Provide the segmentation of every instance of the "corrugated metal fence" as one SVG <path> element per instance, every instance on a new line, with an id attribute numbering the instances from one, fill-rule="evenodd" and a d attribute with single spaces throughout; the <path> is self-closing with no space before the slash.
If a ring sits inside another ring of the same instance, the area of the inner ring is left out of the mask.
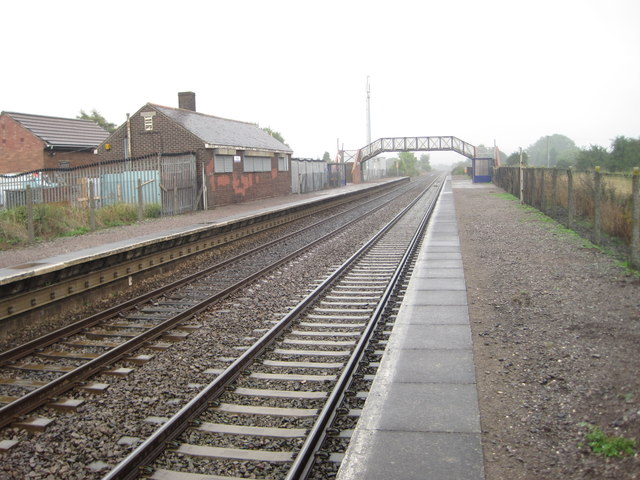
<path id="1" fill-rule="evenodd" d="M 346 164 L 342 163 L 328 163 L 322 160 L 302 159 L 293 158 L 291 161 L 291 171 L 292 193 L 307 193 L 324 189 L 342 186 L 346 184 Z"/>
<path id="2" fill-rule="evenodd" d="M 27 186 L 31 190 L 33 203 L 57 203 L 66 204 L 76 207 L 88 207 L 92 195 L 96 208 L 121 203 L 151 205 L 158 205 L 163 215 L 173 215 L 197 209 L 197 183 L 195 155 L 190 153 L 185 154 L 156 156 L 97 163 L 81 167 L 52 169 L 5 175 L 0 175 L 0 209 L 8 209 L 27 204 Z"/>

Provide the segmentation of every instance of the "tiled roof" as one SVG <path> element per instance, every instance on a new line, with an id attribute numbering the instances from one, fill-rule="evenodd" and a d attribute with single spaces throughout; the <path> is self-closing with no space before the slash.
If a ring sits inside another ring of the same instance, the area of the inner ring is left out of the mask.
<path id="1" fill-rule="evenodd" d="M 291 153 L 292 149 L 271 136 L 255 124 L 211 116 L 188 110 L 171 108 L 157 105 L 152 105 L 163 114 L 195 135 L 207 144 L 218 147 L 226 147 L 285 152 Z"/>
<path id="2" fill-rule="evenodd" d="M 1 112 L 12 118 L 41 139 L 49 146 L 60 148 L 75 148 L 79 149 L 88 148 L 94 148 L 101 144 L 109 135 L 107 131 L 92 121 L 79 119 L 73 119 L 9 112 Z"/>

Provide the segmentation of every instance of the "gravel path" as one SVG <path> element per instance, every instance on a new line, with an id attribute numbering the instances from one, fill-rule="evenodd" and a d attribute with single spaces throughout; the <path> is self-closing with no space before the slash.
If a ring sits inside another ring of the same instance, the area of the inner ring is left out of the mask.
<path id="1" fill-rule="evenodd" d="M 625 273 L 614 261 L 588 245 L 585 241 L 564 231 L 554 222 L 506 197 L 502 190 L 490 184 L 473 186 L 468 180 L 455 180 L 454 190 L 467 287 L 475 357 L 487 480 L 502 479 L 640 479 L 640 457 L 608 458 L 592 454 L 588 447 L 580 446 L 588 430 L 581 422 L 599 426 L 606 434 L 640 439 L 640 294 L 640 280 Z"/>

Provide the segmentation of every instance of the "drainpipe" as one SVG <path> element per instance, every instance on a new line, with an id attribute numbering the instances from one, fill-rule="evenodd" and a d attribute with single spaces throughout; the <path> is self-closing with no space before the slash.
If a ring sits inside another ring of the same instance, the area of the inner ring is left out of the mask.
<path id="1" fill-rule="evenodd" d="M 127 140 L 128 154 L 128 158 L 133 158 L 132 151 L 131 132 L 130 115 L 129 113 L 126 114 L 127 120 Z"/>

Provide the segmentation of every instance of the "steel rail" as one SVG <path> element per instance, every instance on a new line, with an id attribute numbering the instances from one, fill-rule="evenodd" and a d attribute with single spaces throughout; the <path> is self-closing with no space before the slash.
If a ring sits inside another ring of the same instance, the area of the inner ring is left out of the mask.
<path id="1" fill-rule="evenodd" d="M 222 291 L 190 307 L 135 337 L 127 341 L 65 374 L 0 408 L 0 428 L 7 426 L 17 418 L 46 403 L 49 399 L 60 395 L 91 376 L 101 371 L 104 367 L 121 359 L 131 352 L 160 336 L 171 328 L 185 320 L 194 316 L 214 303 L 223 299 L 260 277 L 263 276 L 339 232 L 346 229 L 364 217 L 360 217 L 320 237 L 313 242 L 298 249 L 266 267 L 239 281 Z M 394 200 L 392 199 L 377 208 L 381 208 Z M 270 243 L 278 243 L 282 238 Z M 246 252 L 241 257 L 252 252 Z M 152 295 L 148 298 L 152 298 L 158 295 Z M 263 249 L 259 246 L 258 251 Z"/>
<path id="2" fill-rule="evenodd" d="M 6 296 L 0 296 L 0 321 L 2 321 L 37 310 L 105 286 L 133 275 L 146 274 L 155 269 L 252 235 L 266 231 L 303 218 L 365 197 L 374 193 L 380 193 L 393 188 L 398 184 L 379 186 L 376 191 L 362 191 L 334 200 L 305 207 L 300 205 L 282 209 L 274 212 L 277 216 L 265 219 L 256 218 L 254 222 L 250 219 L 240 219 L 238 224 L 218 225 L 213 227 L 225 227 L 220 231 L 207 236 L 202 236 L 207 227 L 201 227 L 195 231 L 196 239 L 189 240 L 183 244 L 166 246 L 150 253 L 145 253 L 133 259 L 126 259 L 109 266 L 84 274 L 73 275 L 60 281 L 44 286 Z M 165 243 L 166 239 L 156 244 Z"/>
<path id="3" fill-rule="evenodd" d="M 127 457 L 114 468 L 103 480 L 130 480 L 136 478 L 141 471 L 161 454 L 189 425 L 200 414 L 218 397 L 222 394 L 229 385 L 266 349 L 289 327 L 291 323 L 325 292 L 341 276 L 381 239 L 415 204 L 420 199 L 418 197 L 400 212 L 355 253 L 340 266 L 255 343 L 249 348 L 217 377 L 140 445 Z M 436 179 L 424 190 L 426 191 L 439 179 Z M 319 433 L 313 433 L 317 437 Z"/>
<path id="4" fill-rule="evenodd" d="M 220 269 L 240 260 L 256 254 L 283 241 L 317 227 L 347 213 L 362 207 L 376 200 L 374 199 L 350 208 L 344 212 L 331 216 L 313 224 L 290 233 L 284 236 L 209 267 L 203 270 L 121 303 L 96 314 L 90 316 L 6 351 L 0 353 L 0 366 L 7 364 L 56 342 L 61 338 L 76 334 L 122 312 L 132 309 L 138 305 L 182 287 L 200 278 L 211 274 Z M 394 196 L 385 203 L 381 207 L 396 199 L 399 193 Z M 389 192 L 384 195 L 390 195 L 395 192 Z"/>
<path id="5" fill-rule="evenodd" d="M 284 480 L 298 480 L 307 478 L 313 465 L 316 453 L 322 444 L 326 436 L 327 429 L 331 424 L 336 415 L 336 410 L 342 402 L 345 392 L 355 373 L 369 343 L 370 339 L 386 308 L 404 272 L 415 254 L 436 204 L 439 195 L 445 182 L 441 181 L 434 200 L 430 203 L 417 229 L 405 251 L 401 260 L 396 268 L 386 289 L 376 307 L 353 353 L 347 362 L 346 366 L 333 389 L 326 403 L 313 426 L 287 475 Z"/>

